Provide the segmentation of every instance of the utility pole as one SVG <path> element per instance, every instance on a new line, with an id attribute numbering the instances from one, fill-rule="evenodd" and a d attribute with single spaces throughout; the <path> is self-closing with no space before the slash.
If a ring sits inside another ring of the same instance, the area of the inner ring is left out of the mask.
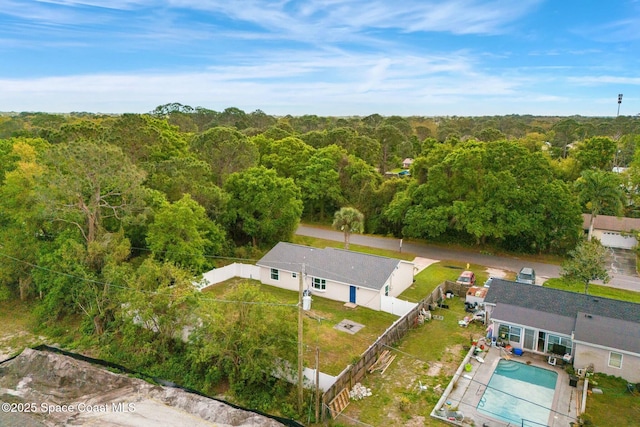
<path id="1" fill-rule="evenodd" d="M 618 94 L 618 105 L 617 116 L 619 116 L 620 106 L 622 101 L 623 95 L 624 94 Z"/>
<path id="2" fill-rule="evenodd" d="M 305 269 L 305 266 L 303 262 L 299 276 L 299 293 L 298 316 L 298 410 L 300 414 L 303 409 L 303 369 L 304 371 L 303 362 L 303 294 L 304 282 L 303 277 Z"/>

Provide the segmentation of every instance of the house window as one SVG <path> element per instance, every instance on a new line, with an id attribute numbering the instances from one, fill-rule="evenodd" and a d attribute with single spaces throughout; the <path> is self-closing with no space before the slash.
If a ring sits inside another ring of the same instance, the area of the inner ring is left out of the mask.
<path id="1" fill-rule="evenodd" d="M 622 359 L 623 355 L 619 353 L 614 352 L 610 352 L 609 355 L 608 367 L 621 368 L 622 366 Z"/>
<path id="2" fill-rule="evenodd" d="M 324 279 L 317 278 L 313 278 L 313 288 L 317 290 L 324 291 L 326 290 L 326 280 Z"/>
<path id="3" fill-rule="evenodd" d="M 272 267 L 271 272 L 271 279 L 274 280 L 279 280 L 279 270 L 277 269 L 273 269 Z"/>
<path id="4" fill-rule="evenodd" d="M 291 275 L 292 278 L 297 278 L 297 274 L 296 272 L 292 272 Z"/>
<path id="5" fill-rule="evenodd" d="M 550 353 L 560 354 L 558 349 L 564 347 L 565 354 L 572 354 L 572 342 L 570 338 L 563 337 L 550 334 L 548 334 L 547 347 L 547 352 Z"/>
<path id="6" fill-rule="evenodd" d="M 385 285 L 385 296 L 388 296 L 389 294 L 389 285 Z"/>
<path id="7" fill-rule="evenodd" d="M 499 326 L 499 336 L 501 339 L 513 342 L 520 342 L 522 328 L 518 327 L 504 324 Z"/>

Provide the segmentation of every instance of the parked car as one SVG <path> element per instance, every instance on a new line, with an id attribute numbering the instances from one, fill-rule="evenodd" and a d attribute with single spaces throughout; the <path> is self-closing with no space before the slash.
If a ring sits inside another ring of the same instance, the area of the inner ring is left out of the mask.
<path id="1" fill-rule="evenodd" d="M 516 282 L 528 284 L 535 284 L 536 278 L 535 272 L 533 268 L 527 267 L 523 267 L 517 275 Z"/>
<path id="2" fill-rule="evenodd" d="M 474 286 L 476 281 L 476 279 L 475 274 L 471 271 L 463 271 L 456 281 L 457 284 L 472 286 Z"/>

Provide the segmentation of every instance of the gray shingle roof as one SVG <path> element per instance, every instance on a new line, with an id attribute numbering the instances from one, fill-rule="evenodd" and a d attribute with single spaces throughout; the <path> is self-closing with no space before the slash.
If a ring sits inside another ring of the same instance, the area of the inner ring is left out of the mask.
<path id="1" fill-rule="evenodd" d="M 395 259 L 332 248 L 326 248 L 322 249 L 293 244 L 284 242 L 280 242 L 259 261 L 256 265 L 292 272 L 299 272 L 304 262 L 305 271 L 308 276 L 322 278 L 333 281 L 377 290 L 381 289 L 401 261 Z"/>
<path id="2" fill-rule="evenodd" d="M 516 324 L 524 325 L 547 331 L 552 331 L 567 335 L 571 335 L 575 324 L 575 316 L 564 316 L 552 313 L 548 313 L 541 315 L 539 311 L 529 308 L 511 305 L 509 304 L 499 303 L 493 311 L 491 315 L 492 319 L 503 321 Z"/>
<path id="3" fill-rule="evenodd" d="M 640 230 L 640 218 L 619 217 L 603 215 L 597 215 L 594 224 L 594 229 L 613 231 L 630 232 L 633 230 Z M 582 214 L 583 222 L 583 229 L 587 230 L 589 227 L 591 219 L 591 214 Z"/>
<path id="4" fill-rule="evenodd" d="M 576 319 L 574 338 L 576 340 L 599 345 L 610 348 L 624 350 L 640 354 L 640 325 L 639 323 L 609 318 L 587 313 L 579 312 Z"/>
<path id="5" fill-rule="evenodd" d="M 571 292 L 539 286 L 519 283 L 494 278 L 484 302 L 493 304 L 500 303 L 531 309 L 546 313 L 575 318 L 579 312 L 599 315 L 603 317 L 631 322 L 640 323 L 640 304 Z"/>

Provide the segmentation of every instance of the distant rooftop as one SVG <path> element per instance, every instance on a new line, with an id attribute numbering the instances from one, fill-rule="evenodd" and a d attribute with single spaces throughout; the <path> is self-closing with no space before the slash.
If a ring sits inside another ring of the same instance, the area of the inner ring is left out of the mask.
<path id="1" fill-rule="evenodd" d="M 621 217 L 602 215 L 596 215 L 594 226 L 595 229 L 604 230 L 624 232 L 630 232 L 633 230 L 640 230 L 640 218 L 635 218 Z M 583 214 L 583 229 L 588 229 L 591 221 L 591 214 Z"/>

